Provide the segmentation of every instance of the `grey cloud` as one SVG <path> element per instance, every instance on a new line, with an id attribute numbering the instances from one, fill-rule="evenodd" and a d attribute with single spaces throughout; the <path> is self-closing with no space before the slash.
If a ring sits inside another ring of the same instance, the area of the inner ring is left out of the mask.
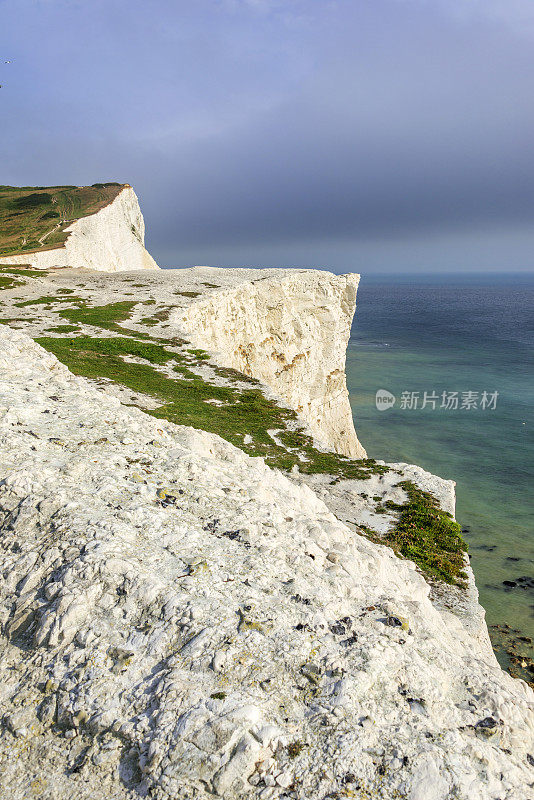
<path id="1" fill-rule="evenodd" d="M 15 1 L 1 4 L 11 11 L 16 66 L 2 94 L 4 181 L 14 183 L 85 183 L 112 178 L 133 183 L 141 198 L 153 251 L 168 264 L 194 261 L 310 263 L 346 268 L 353 257 L 394 266 L 396 246 L 405 264 L 412 249 L 421 263 L 443 263 L 432 254 L 448 242 L 457 260 L 464 241 L 467 265 L 477 269 L 491 257 L 491 249 L 476 242 L 491 241 L 502 265 L 510 245 L 512 262 L 534 251 L 534 160 L 531 155 L 534 136 L 534 56 L 529 36 L 515 32 L 526 6 L 518 2 L 509 4 L 505 26 L 494 22 L 505 9 L 500 0 L 483 3 L 469 0 L 376 0 L 200 1 L 196 4 L 154 0 L 159 14 L 138 0 L 73 5 L 72 15 L 56 13 L 58 5 L 17 0 L 28 9 L 46 9 L 23 24 Z"/>
<path id="2" fill-rule="evenodd" d="M 424 68 L 431 51 L 409 54 L 404 47 L 386 61 L 382 54 L 370 64 L 357 54 L 344 53 L 294 97 L 243 126 L 169 152 L 159 169 L 172 171 L 172 190 L 165 193 L 167 215 L 175 220 L 171 231 L 186 245 L 212 240 L 223 243 L 332 238 L 373 238 L 379 234 L 388 237 L 439 229 L 460 230 L 475 224 L 527 223 L 534 212 L 534 161 L 528 156 L 534 133 L 534 112 L 530 99 L 530 88 L 534 83 L 534 65 L 529 53 L 500 49 L 497 64 L 491 62 L 491 42 L 472 53 L 467 40 L 455 52 L 443 47 Z M 400 75 L 395 72 L 394 58 L 404 56 Z M 164 217 L 158 233 L 168 243 Z"/>

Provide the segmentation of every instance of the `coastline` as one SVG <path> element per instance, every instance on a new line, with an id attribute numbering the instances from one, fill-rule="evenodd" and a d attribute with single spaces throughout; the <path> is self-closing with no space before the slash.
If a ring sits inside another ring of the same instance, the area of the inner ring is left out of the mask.
<path id="1" fill-rule="evenodd" d="M 529 385 L 526 379 L 533 354 L 528 326 L 523 323 L 522 308 L 528 309 L 534 286 L 533 276 L 523 276 L 523 287 L 511 288 L 502 277 L 490 275 L 452 283 L 448 276 L 362 279 L 360 299 L 347 356 L 347 377 L 355 421 L 364 444 L 374 455 L 391 454 L 393 458 L 412 461 L 457 482 L 458 516 L 468 542 L 483 606 L 487 609 L 490 631 L 500 663 L 530 681 L 533 673 L 517 664 L 520 655 L 528 667 L 534 655 L 531 641 L 534 637 L 530 589 L 502 584 L 532 574 L 533 552 L 529 521 L 533 512 L 529 490 L 533 448 Z M 400 398 L 403 390 L 431 391 L 496 388 L 501 392 L 496 411 L 483 416 L 481 411 L 400 410 L 376 412 L 373 395 L 377 387 L 388 389 Z M 478 308 L 479 313 L 473 317 L 469 307 Z"/>
<path id="2" fill-rule="evenodd" d="M 455 511 L 454 483 L 411 464 L 348 457 L 335 440 L 351 421 L 345 386 L 345 343 L 349 337 L 358 276 L 337 276 L 317 270 L 252 271 L 203 269 L 98 272 L 87 269 L 25 270 L 2 265 L 0 443 L 2 534 L 0 597 L 4 729 L 0 738 L 0 761 L 8 784 L 37 780 L 61 797 L 102 798 L 102 780 L 119 800 L 150 793 L 160 799 L 219 796 L 231 800 L 252 796 L 313 800 L 354 790 L 389 800 L 402 793 L 412 800 L 436 800 L 499 789 L 523 795 L 531 782 L 534 692 L 500 668 L 492 651 Z M 303 383 L 296 396 L 283 378 L 291 373 Z M 328 341 L 333 320 L 341 341 Z M 14 761 L 11 750 L 22 743 L 22 756 Z M 313 404 L 301 394 L 311 385 Z M 312 347 L 323 336 L 324 348 Z"/>

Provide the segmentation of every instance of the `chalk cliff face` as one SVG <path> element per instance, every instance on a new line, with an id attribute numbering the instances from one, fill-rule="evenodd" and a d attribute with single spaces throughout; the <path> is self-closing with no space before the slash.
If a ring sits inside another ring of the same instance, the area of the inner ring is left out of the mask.
<path id="1" fill-rule="evenodd" d="M 359 274 L 339 275 L 313 270 L 247 270 L 248 280 L 242 276 L 236 286 L 220 289 L 193 303 L 184 311 L 176 311 L 170 317 L 197 346 L 216 353 L 220 363 L 257 378 L 266 384 L 300 414 L 316 437 L 338 452 L 356 458 L 365 457 L 365 450 L 357 439 L 348 397 L 345 374 L 345 355 L 354 313 Z M 195 269 L 208 281 L 219 282 L 221 273 L 241 273 L 245 271 L 202 267 Z"/>
<path id="2" fill-rule="evenodd" d="M 0 258 L 0 264 L 30 264 L 35 268 L 72 267 L 111 272 L 130 270 L 149 270 L 159 268 L 144 246 L 145 227 L 143 218 L 135 191 L 130 187 L 124 187 L 112 202 L 96 213 L 79 219 L 64 230 L 70 234 L 64 246 L 45 251 L 4 257 Z"/>
<path id="3" fill-rule="evenodd" d="M 429 600 L 429 586 L 411 563 L 353 533 L 308 486 L 300 486 L 214 435 L 173 424 L 124 406 L 73 374 L 24 334 L 0 326 L 0 698 L 3 724 L 0 740 L 0 787 L 9 799 L 98 800 L 149 797 L 159 800 L 241 799 L 322 800 L 326 797 L 374 797 L 380 800 L 514 800 L 533 796 L 534 695 L 528 686 L 501 671 L 491 653 L 473 638 L 454 614 L 443 614 Z M 452 485 L 412 468 L 410 478 L 427 482 L 453 508 Z"/>

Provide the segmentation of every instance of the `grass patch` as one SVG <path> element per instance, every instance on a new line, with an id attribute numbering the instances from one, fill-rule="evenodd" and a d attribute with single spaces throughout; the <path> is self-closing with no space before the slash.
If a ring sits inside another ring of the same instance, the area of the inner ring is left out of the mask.
<path id="1" fill-rule="evenodd" d="M 73 325 L 69 325 L 59 325 L 48 328 L 46 330 L 51 332 L 64 333 L 81 332 L 77 326 Z"/>
<path id="2" fill-rule="evenodd" d="M 99 306 L 92 307 L 85 305 L 76 309 L 68 309 L 60 311 L 60 315 L 65 318 L 74 323 L 80 323 L 113 330 L 117 330 L 117 324 L 128 319 L 134 306 L 136 305 L 135 301 L 120 301 L 115 303 Z"/>
<path id="3" fill-rule="evenodd" d="M 188 353 L 194 356 L 196 359 L 201 360 L 207 360 L 210 358 L 209 354 L 205 351 L 201 349 L 188 349 L 187 352 Z"/>
<path id="4" fill-rule="evenodd" d="M 78 302 L 83 303 L 84 299 L 77 297 L 67 297 L 69 298 L 53 296 L 41 296 L 43 297 L 28 300 L 16 303 L 14 305 L 21 308 L 33 305 L 43 305 L 57 303 Z"/>
<path id="5" fill-rule="evenodd" d="M 0 275 L 0 290 L 6 290 L 14 288 L 18 286 L 23 286 L 26 282 L 10 276 L 6 276 Z"/>
<path id="6" fill-rule="evenodd" d="M 130 335 L 135 334 L 138 338 L 149 339 L 153 338 L 146 333 L 139 331 L 135 331 L 127 327 L 120 325 L 119 323 L 129 319 L 133 307 L 137 305 L 136 301 L 121 301 L 107 305 L 91 307 L 84 304 L 78 308 L 72 309 L 63 309 L 58 312 L 60 316 L 75 324 L 84 324 L 102 328 L 111 331 L 125 335 Z M 82 299 L 81 303 L 86 303 Z"/>
<path id="7" fill-rule="evenodd" d="M 229 367 L 221 367 L 217 365 L 211 365 L 215 373 L 220 377 L 233 382 L 245 382 L 254 385 L 260 385 L 260 382 L 254 378 Z"/>
<path id="8" fill-rule="evenodd" d="M 297 758 L 303 751 L 307 746 L 303 741 L 297 740 L 292 742 L 287 745 L 287 750 L 288 756 L 292 759 Z"/>
<path id="9" fill-rule="evenodd" d="M 422 490 L 410 481 L 404 481 L 398 484 L 409 496 L 405 504 L 398 504 L 387 500 L 381 508 L 384 514 L 386 510 L 399 512 L 399 517 L 394 527 L 383 536 L 371 533 L 370 538 L 380 543 L 389 545 L 396 553 L 415 562 L 428 579 L 440 580 L 453 585 L 464 586 L 467 576 L 465 572 L 465 557 L 468 547 L 461 535 L 461 527 L 448 512 L 441 509 L 437 500 L 431 493 Z"/>
<path id="10" fill-rule="evenodd" d="M 166 306 L 155 312 L 149 317 L 144 317 L 140 322 L 145 325 L 152 326 L 156 325 L 160 322 L 168 321 L 169 316 L 174 307 L 171 306 Z M 144 301 L 146 305 L 150 301 Z M 151 301 L 154 303 L 156 301 Z"/>
<path id="11" fill-rule="evenodd" d="M 198 297 L 201 293 L 200 292 L 190 291 L 178 291 L 173 294 L 185 297 L 190 298 Z"/>
<path id="12" fill-rule="evenodd" d="M 8 266 L 0 265 L 0 273 L 7 273 L 24 277 L 42 277 L 48 275 L 48 270 L 35 270 L 27 268 L 22 265 L 18 266 Z"/>
<path id="13" fill-rule="evenodd" d="M 37 321 L 36 318 L 30 317 L 16 317 L 14 318 L 8 318 L 0 319 L 0 324 L 10 325 L 11 323 L 26 322 L 33 322 Z"/>

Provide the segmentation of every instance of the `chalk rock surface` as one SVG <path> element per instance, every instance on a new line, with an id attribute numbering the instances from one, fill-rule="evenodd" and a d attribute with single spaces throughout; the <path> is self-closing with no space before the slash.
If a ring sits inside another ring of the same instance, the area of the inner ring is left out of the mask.
<path id="1" fill-rule="evenodd" d="M 357 535 L 335 517 L 309 486 L 299 486 L 215 436 L 173 424 L 125 407 L 67 369 L 24 334 L 4 328 L 0 332 L 0 705 L 1 709 L 0 768 L 2 795 L 13 800 L 100 800 L 147 797 L 159 800 L 269 798 L 304 800 L 351 797 L 420 800 L 526 800 L 534 795 L 534 695 L 527 685 L 510 677 L 451 614 L 445 617 L 429 600 L 429 587 L 412 564 Z"/>
<path id="2" fill-rule="evenodd" d="M 19 255 L 12 255 L 0 258 L 0 264 L 30 264 L 33 268 L 44 269 L 59 267 L 88 268 L 93 270 L 113 272 L 128 270 L 147 270 L 158 269 L 158 265 L 144 247 L 145 225 L 136 194 L 131 186 L 125 186 L 113 201 L 96 213 L 80 218 L 64 229 L 69 235 L 64 245 L 53 249 Z"/>
<path id="3" fill-rule="evenodd" d="M 360 276 L 356 274 L 339 275 L 317 270 L 231 270 L 206 267 L 196 268 L 209 279 L 219 283 L 221 273 L 235 273 L 238 282 L 236 286 L 219 290 L 193 303 L 184 311 L 176 311 L 169 319 L 181 327 L 196 345 L 216 353 L 219 363 L 255 377 L 270 387 L 292 407 L 308 424 L 311 432 L 337 452 L 356 458 L 365 457 L 365 451 L 356 436 L 347 390 L 345 372 L 345 357 L 356 301 L 356 294 Z"/>

